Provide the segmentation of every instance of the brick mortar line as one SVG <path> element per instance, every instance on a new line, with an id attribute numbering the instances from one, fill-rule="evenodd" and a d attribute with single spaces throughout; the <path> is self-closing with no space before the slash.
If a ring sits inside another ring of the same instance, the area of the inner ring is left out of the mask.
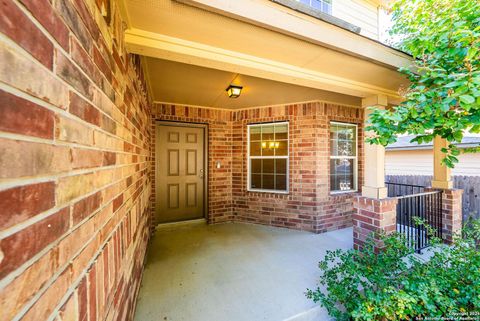
<path id="1" fill-rule="evenodd" d="M 20 134 L 2 131 L 0 129 L 0 138 L 17 141 L 34 143 L 39 144 L 43 144 L 53 146 L 68 147 L 87 150 L 93 150 L 107 152 L 114 152 L 118 154 L 131 155 L 147 155 L 147 154 L 128 152 L 124 150 L 115 149 L 107 148 L 103 148 L 93 145 L 82 145 L 77 143 L 51 139 L 41 138 L 34 136 Z M 143 151 L 149 151 L 142 146 L 129 143 L 131 145 L 139 148 Z"/>
<path id="2" fill-rule="evenodd" d="M 35 18 L 27 8 L 16 0 L 13 0 L 17 6 L 28 18 L 43 35 L 51 42 L 54 48 L 61 51 L 64 56 L 72 63 L 90 80 L 93 85 L 103 93 L 103 92 L 97 85 L 94 80 L 89 77 L 71 58 L 70 53 L 67 53 L 64 49 L 50 33 L 49 31 L 45 29 L 41 23 Z M 82 16 L 80 15 L 79 11 L 74 3 L 71 3 L 73 7 L 91 39 L 93 40 L 94 38 Z M 57 15 L 59 19 L 61 19 L 68 31 L 69 44 L 72 36 L 79 40 L 61 15 Z M 110 36 L 109 38 L 110 42 L 105 41 L 105 35 L 102 33 L 97 21 L 94 19 L 95 15 L 90 12 L 90 9 L 86 6 L 89 13 L 99 30 L 99 35 L 101 35 L 106 44 L 113 42 Z M 88 52 L 82 46 L 93 63 L 100 72 L 100 74 L 111 86 L 111 84 L 100 69 Z M 57 78 L 64 81 L 56 75 L 56 66 L 55 62 L 52 66 L 53 75 Z M 58 14 L 53 2 L 51 4 L 53 11 Z M 93 45 L 100 51 L 96 43 L 92 42 Z M 33 60 L 38 62 L 36 58 L 32 56 Z M 55 49 L 52 55 L 55 57 Z M 112 75 L 118 81 L 113 72 Z M 127 71 L 124 75 L 129 76 Z M 112 89 L 117 92 L 112 85 Z M 29 52 L 26 53 L 31 56 Z M 107 47 L 108 50 L 112 49 Z M 49 69 L 44 66 L 47 70 Z M 112 101 L 112 103 L 116 103 Z"/>
<path id="3" fill-rule="evenodd" d="M 50 33 L 47 29 L 45 29 L 41 23 L 36 19 L 26 7 L 17 0 L 12 0 L 17 6 L 28 18 L 36 27 L 38 29 L 50 40 L 54 46 L 61 50 L 65 53 L 64 49 L 58 42 Z M 49 2 L 54 12 L 58 14 L 58 18 L 61 19 L 68 31 L 69 31 L 68 36 L 72 34 L 76 37 L 73 32 L 63 18 L 57 11 L 54 4 L 54 0 Z M 94 38 L 82 17 L 81 16 L 77 8 L 73 2 L 72 4 L 73 8 L 74 8 L 83 24 L 91 39 L 95 39 Z M 95 15 L 91 13 L 89 8 L 86 6 L 90 15 L 93 19 L 98 28 L 98 22 L 94 19 Z M 99 33 L 105 38 L 103 33 L 101 32 L 101 28 L 99 28 Z M 112 43 L 111 35 L 108 33 L 110 43 Z M 105 39 L 103 40 L 107 43 Z M 65 1 L 61 0 L 59 1 Z"/>
<path id="4" fill-rule="evenodd" d="M 143 265 L 142 263 L 141 271 L 140 275 L 143 277 L 146 264 L 146 257 L 148 248 L 148 244 L 151 238 L 151 236 L 147 239 L 145 249 L 143 254 L 144 260 Z M 142 278 L 141 276 L 137 286 L 135 290 L 135 296 L 133 297 L 138 298 L 139 293 L 142 283 Z M 134 301 L 133 299 L 132 312 L 131 311 L 133 317 L 134 316 L 137 308 L 138 300 L 136 299 Z M 148 223 L 148 220 L 147 223 L 145 227 L 146 228 L 148 233 L 150 234 Z"/>
<path id="5" fill-rule="evenodd" d="M 38 214 L 26 220 L 8 228 L 0 231 L 0 240 L 5 238 L 38 222 L 48 217 L 53 214 L 57 211 L 67 207 L 73 205 L 77 202 L 95 194 L 95 193 L 100 192 L 121 182 L 134 174 L 124 177 L 123 177 L 115 181 L 96 189 L 91 192 L 84 194 L 73 199 L 59 207 L 55 195 L 55 207 L 48 210 L 44 212 Z M 140 176 L 140 178 L 136 180 L 136 182 L 142 178 L 144 176 Z M 55 181 L 56 185 L 58 183 L 56 179 Z M 140 172 L 139 171 L 134 173 L 136 174 Z M 116 197 L 119 195 L 121 194 L 117 194 Z M 75 176 L 74 174 L 70 176 Z M 51 179 L 47 181 L 52 181 Z M 15 186 L 20 186 L 19 184 Z M 102 209 L 106 206 L 103 206 Z M 91 172 L 85 173 L 87 174 Z"/>
<path id="6" fill-rule="evenodd" d="M 79 227 L 73 229 L 73 227 L 69 228 L 63 235 L 47 246 L 30 259 L 23 264 L 15 270 L 10 273 L 0 281 L 0 289 L 2 289 L 9 284 L 16 278 L 25 272 L 25 270 L 58 245 L 61 241 L 69 236 L 73 232 Z M 104 204 L 105 205 L 94 212 L 97 213 L 100 211 L 113 201 L 113 198 L 110 203 Z M 31 224 L 33 224 L 44 219 L 46 217 L 42 217 L 42 218 Z M 89 244 L 88 242 L 81 248 L 83 249 Z M 47 212 L 42 213 L 38 215 L 42 215 Z M 23 227 L 18 230 L 24 229 Z M 72 257 L 76 257 L 76 253 L 75 255 Z M 13 233 L 18 232 L 17 230 Z M 82 251 L 80 250 L 77 254 Z M 112 217 L 114 214 L 112 212 Z M 72 205 L 68 205 L 69 207 Z M 64 208 L 68 206 L 64 206 Z M 17 226 L 21 224 L 15 225 Z"/>
<path id="7" fill-rule="evenodd" d="M 70 59 L 70 53 L 66 52 L 64 48 L 59 45 L 57 41 L 30 12 L 30 11 L 16 0 L 13 0 L 19 9 L 34 24 L 37 29 L 41 31 L 44 36 L 50 41 L 53 46 L 52 59 L 52 70 L 49 69 L 41 63 L 26 50 L 4 34 L 0 34 L 0 39 L 7 43 L 12 44 L 14 49 L 19 49 L 28 56 L 30 62 L 42 67 L 45 70 L 53 77 L 74 90 L 80 96 L 90 102 L 90 100 L 83 96 L 83 94 L 79 92 L 56 74 L 56 59 L 54 59 L 56 50 L 60 51 L 68 60 L 76 66 L 83 75 L 89 79 L 91 84 L 95 86 L 102 94 L 105 94 L 96 84 L 74 61 Z M 68 40 L 70 44 L 70 37 L 72 36 L 79 40 L 70 28 L 65 22 L 62 16 L 58 15 L 58 18 L 61 19 L 68 31 Z M 51 4 L 54 11 L 57 13 L 53 4 Z M 91 36 L 90 31 L 86 28 L 90 36 Z M 114 105 L 116 103 L 112 101 L 107 97 Z M 78 13 L 77 8 L 74 6 L 76 12 Z M 88 52 L 87 55 L 92 58 Z M 86 49 L 82 45 L 82 49 Z M 97 64 L 93 63 L 98 68 Z M 103 76 L 102 72 L 99 73 Z M 95 47 L 99 48 L 94 44 Z M 82 18 L 82 23 L 84 24 Z"/>
<path id="8" fill-rule="evenodd" d="M 31 184 L 47 182 L 54 181 L 57 183 L 59 179 L 69 177 L 87 174 L 95 174 L 103 170 L 116 169 L 125 168 L 123 167 L 145 164 L 148 162 L 143 160 L 143 162 L 109 165 L 110 166 L 95 167 L 83 169 L 79 169 L 71 170 L 60 173 L 52 173 L 43 175 L 31 176 L 27 176 L 23 178 L 0 179 L 0 191 L 2 191 L 11 188 L 30 185 Z M 148 167 L 147 165 L 146 167 L 141 169 L 142 170 Z"/>
<path id="9" fill-rule="evenodd" d="M 117 194 L 107 203 L 97 209 L 88 216 L 83 219 L 83 220 L 72 226 L 72 231 L 73 231 L 80 227 L 90 219 L 92 218 L 99 213 L 106 207 L 116 199 L 119 195 L 124 194 L 130 189 L 132 189 L 132 193 L 130 193 L 130 197 L 123 200 L 122 205 L 123 206 L 119 207 L 115 212 L 112 213 L 113 216 L 119 210 L 124 207 L 126 203 L 130 200 L 137 190 L 141 189 L 144 186 L 134 187 L 135 183 L 136 183 L 142 179 L 142 177 L 140 177 L 126 189 Z M 98 191 L 94 193 L 89 195 L 89 196 L 93 195 L 98 192 Z M 75 204 L 70 204 L 70 206 L 74 205 Z M 133 200 L 132 202 L 132 207 L 133 205 Z"/>
<path id="10" fill-rule="evenodd" d="M 122 123 L 107 114 L 92 101 L 86 97 L 75 88 L 57 75 L 56 72 L 56 56 L 54 51 L 53 56 L 53 65 L 52 70 L 49 69 L 42 64 L 27 51 L 5 35 L 0 32 L 0 40 L 7 44 L 11 48 L 20 53 L 32 63 L 42 68 L 53 78 L 60 82 L 69 90 L 73 92 L 96 108 L 100 112 L 116 123 L 120 124 L 122 127 L 126 128 Z M 0 82 L 11 88 L 15 88 L 16 91 L 21 92 L 26 95 L 21 98 L 27 98 L 31 101 L 31 97 L 43 102 L 42 106 L 45 107 L 49 105 L 54 106 L 55 110 L 49 109 L 69 118 L 76 120 L 75 116 L 90 127 L 93 126 L 101 131 L 111 135 L 113 135 L 100 127 L 95 126 L 72 114 L 67 111 L 69 106 L 66 106 L 65 110 L 52 104 L 42 100 L 37 97 L 32 96 L 26 92 L 16 88 L 6 83 Z M 60 46 L 62 52 L 69 62 L 73 64 L 90 82 L 90 85 L 94 86 L 97 91 L 106 97 L 123 117 L 134 128 L 141 132 L 141 130 L 134 125 L 131 121 L 118 107 L 115 101 L 112 101 L 103 91 L 83 70 L 76 62 L 72 60 L 70 54 L 66 53 Z M 137 82 L 139 79 L 132 79 L 125 77 L 133 83 Z M 115 91 L 117 95 L 123 96 L 120 92 Z M 105 77 L 105 80 L 109 83 L 110 87 L 112 85 Z M 32 15 L 29 19 L 34 19 Z M 146 101 L 147 105 L 148 107 L 148 101 Z M 127 73 L 124 75 L 128 75 L 128 71 Z M 95 64 L 97 68 L 99 67 Z"/>
<path id="11" fill-rule="evenodd" d="M 118 281 L 120 280 L 115 280 L 116 282 L 115 287 L 112 287 L 113 292 L 108 302 L 105 302 L 105 311 L 107 311 L 106 315 L 108 315 L 108 311 L 113 307 L 115 295 L 120 289 L 118 289 Z M 142 264 L 142 270 L 143 272 L 145 266 L 146 256 L 148 248 L 148 244 L 150 240 L 150 236 L 149 236 L 145 243 L 145 245 L 143 253 L 144 260 L 144 264 Z M 145 231 L 149 232 L 148 227 L 148 220 L 147 220 L 143 223 Z M 52 314 L 47 320 L 48 321 L 53 321 L 56 319 L 52 318 L 56 315 Z M 141 282 L 141 278 L 136 290 L 137 292 L 139 288 L 140 290 Z M 59 304 L 56 309 L 57 310 L 61 308 L 63 304 Z M 124 263 L 125 259 L 126 258 L 122 258 L 122 268 Z M 149 211 L 146 207 L 144 213 Z M 61 300 L 64 300 L 68 299 L 67 295 L 66 297 Z M 143 241 L 143 239 L 139 239 L 138 242 Z M 128 252 L 131 249 L 127 249 Z M 67 291 L 71 291 L 70 289 Z M 133 269 L 134 265 L 132 268 Z M 136 300 L 135 303 L 136 305 Z"/>
<path id="12" fill-rule="evenodd" d="M 121 208 L 119 208 L 99 230 L 95 233 L 91 237 L 80 250 L 75 253 L 71 258 L 63 267 L 59 267 L 58 272 L 54 274 L 44 286 L 39 290 L 35 294 L 23 307 L 11 321 L 19 321 L 51 286 L 68 267 L 74 259 L 80 255 L 81 253 L 110 221 L 113 217 Z M 103 243 L 99 245 L 98 249 L 94 254 L 92 258 L 88 261 L 87 265 L 76 281 L 71 283 L 65 294 L 60 301 L 60 302 L 52 312 L 48 320 L 51 320 L 73 292 L 86 274 L 91 266 L 97 259 L 107 244 L 112 238 L 114 233 L 116 233 L 123 221 L 127 215 L 127 211 L 122 218 L 114 228 Z M 114 289 L 114 283 L 110 289 Z M 117 277 L 114 281 L 118 282 Z M 144 211 L 147 211 L 146 207 Z M 113 297 L 109 300 L 113 300 Z"/>
<path id="13" fill-rule="evenodd" d="M 133 140 L 129 141 L 122 137 L 107 131 L 100 126 L 94 125 L 71 113 L 67 110 L 58 107 L 37 97 L 31 95 L 4 82 L 0 82 L 0 89 L 38 105 L 50 111 L 54 112 L 56 117 L 57 114 L 81 124 L 91 129 L 95 130 L 115 139 L 132 144 L 134 146 L 143 148 L 143 147 L 133 143 Z M 130 129 L 121 123 L 110 117 L 93 103 L 88 100 L 85 101 L 89 102 L 98 111 L 107 116 L 122 128 Z M 127 116 L 122 113 L 114 103 L 113 104 L 128 122 L 140 133 L 143 131 L 132 124 Z M 132 133 L 131 137 L 136 137 L 138 141 L 142 141 L 138 135 L 134 135 L 132 130 L 128 131 Z M 57 139 L 54 135 L 51 141 L 64 142 Z M 55 120 L 54 125 L 54 133 L 57 128 L 57 123 Z M 89 145 L 83 145 L 76 143 L 69 143 L 81 146 L 91 146 Z M 36 139 L 40 139 L 33 136 L 24 135 L 27 137 L 31 137 Z M 74 88 L 67 84 L 69 89 Z M 2 34 L 0 34 L 0 40 L 2 40 Z M 145 128 L 149 128 L 149 126 L 145 126 Z M 20 133 L 15 135 L 21 135 Z M 19 48 L 23 50 L 20 46 Z"/>
<path id="14" fill-rule="evenodd" d="M 30 266 L 36 262 L 43 256 L 49 252 L 59 244 L 63 240 L 69 236 L 73 232 L 82 226 L 84 224 L 77 224 L 77 225 L 69 229 L 66 233 L 56 240 L 50 244 L 45 248 L 23 264 L 15 270 L 10 273 L 0 281 L 0 289 L 2 289 L 12 282 L 16 278 L 25 272 Z M 108 224 L 115 214 L 125 206 L 121 206 L 114 212 L 108 217 L 108 219 L 101 227 L 76 254 L 75 253 L 66 265 L 67 266 L 90 242 L 96 234 L 97 234 Z M 88 217 L 81 222 L 85 222 L 84 223 L 102 211 L 119 196 L 119 195 L 124 192 L 120 192 L 107 203 L 100 207 Z M 126 201 L 131 199 L 133 194 L 122 203 L 126 205 Z M 134 203 L 132 201 L 129 211 L 132 208 Z M 149 188 L 144 191 L 148 192 Z M 140 195 L 144 194 L 145 192 L 138 196 L 140 199 Z"/>

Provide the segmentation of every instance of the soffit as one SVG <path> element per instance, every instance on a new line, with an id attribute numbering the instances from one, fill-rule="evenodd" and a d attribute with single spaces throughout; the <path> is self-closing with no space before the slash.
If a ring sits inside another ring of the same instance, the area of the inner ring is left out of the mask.
<path id="1" fill-rule="evenodd" d="M 360 106 L 361 102 L 359 98 L 311 88 L 305 87 L 244 75 L 239 75 L 234 73 L 154 58 L 146 58 L 145 63 L 146 70 L 154 100 L 159 102 L 233 109 L 284 104 L 307 101 L 319 100 L 355 106 Z M 225 90 L 230 83 L 244 86 L 240 98 L 228 98 Z"/>
<path id="2" fill-rule="evenodd" d="M 391 92 L 396 92 L 400 86 L 406 82 L 405 78 L 393 68 L 347 54 L 252 24 L 170 0 L 132 0 L 124 2 L 128 13 L 129 27 L 196 43 L 262 58 L 277 62 L 326 74 L 385 89 Z M 343 91 L 332 87 L 333 91 L 362 96 L 369 95 L 361 92 L 349 91 Z M 155 56 L 159 58 L 176 60 L 166 53 Z M 181 62 L 201 64 L 193 60 L 176 59 Z M 292 83 L 309 86 L 308 82 L 297 82 L 293 78 Z M 201 66 L 219 68 L 213 64 L 205 64 Z M 275 80 L 287 81 L 281 78 L 271 78 Z M 327 89 L 324 85 L 315 88 Z M 258 76 L 256 73 L 250 76 Z"/>

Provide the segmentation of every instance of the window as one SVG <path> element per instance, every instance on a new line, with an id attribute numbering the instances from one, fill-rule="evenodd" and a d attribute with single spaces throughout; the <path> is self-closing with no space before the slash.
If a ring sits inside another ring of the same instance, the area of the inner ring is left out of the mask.
<path id="1" fill-rule="evenodd" d="M 357 191 L 357 126 L 352 124 L 338 123 L 332 122 L 330 125 L 330 150 L 331 154 L 330 159 L 330 188 L 331 192 L 336 192 Z"/>
<path id="2" fill-rule="evenodd" d="M 331 15 L 332 13 L 332 0 L 296 0 L 299 2 L 319 10 L 323 12 Z"/>
<path id="3" fill-rule="evenodd" d="M 288 133 L 288 122 L 280 122 L 278 123 L 269 123 L 248 125 L 248 184 L 247 189 L 250 191 L 259 191 L 279 193 L 287 193 L 288 191 L 289 146 Z"/>

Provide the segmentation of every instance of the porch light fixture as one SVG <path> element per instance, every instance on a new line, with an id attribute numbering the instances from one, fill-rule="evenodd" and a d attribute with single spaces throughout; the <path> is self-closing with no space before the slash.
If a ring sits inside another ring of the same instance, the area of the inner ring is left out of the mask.
<path id="1" fill-rule="evenodd" d="M 242 88 L 244 88 L 241 86 L 231 85 L 230 84 L 226 90 L 227 94 L 228 94 L 229 98 L 237 98 L 240 96 Z"/>

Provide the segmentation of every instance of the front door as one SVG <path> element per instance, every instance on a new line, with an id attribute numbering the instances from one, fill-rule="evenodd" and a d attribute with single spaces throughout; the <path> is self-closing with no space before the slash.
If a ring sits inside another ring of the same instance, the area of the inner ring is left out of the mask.
<path id="1" fill-rule="evenodd" d="M 156 223 L 173 222 L 200 218 L 204 217 L 204 205 L 205 153 L 204 146 L 205 127 L 198 125 L 157 123 L 156 130 Z"/>

